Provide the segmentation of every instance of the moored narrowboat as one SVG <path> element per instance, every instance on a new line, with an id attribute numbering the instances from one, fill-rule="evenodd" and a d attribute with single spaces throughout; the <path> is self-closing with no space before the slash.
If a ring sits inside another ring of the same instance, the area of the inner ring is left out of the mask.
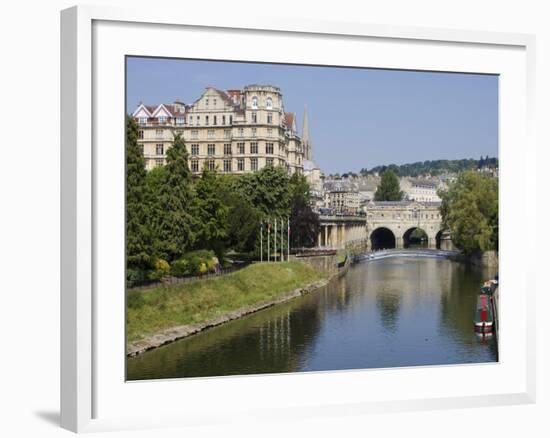
<path id="1" fill-rule="evenodd" d="M 491 298 L 489 294 L 480 294 L 477 299 L 477 303 L 475 312 L 474 317 L 474 326 L 475 330 L 484 333 L 492 332 L 494 325 L 494 318 L 491 301 Z"/>

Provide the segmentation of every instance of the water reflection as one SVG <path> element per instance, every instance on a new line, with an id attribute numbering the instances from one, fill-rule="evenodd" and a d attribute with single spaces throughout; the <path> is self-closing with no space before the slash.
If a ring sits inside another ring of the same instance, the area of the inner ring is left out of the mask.
<path id="1" fill-rule="evenodd" d="M 129 380 L 158 378 L 209 376 L 418 365 L 497 361 L 496 342 L 491 338 L 478 339 L 472 328 L 473 309 L 480 281 L 494 274 L 448 260 L 400 258 L 374 261 L 353 266 L 346 276 L 333 282 L 318 292 L 260 312 L 129 359 L 127 363 L 127 374 Z"/>

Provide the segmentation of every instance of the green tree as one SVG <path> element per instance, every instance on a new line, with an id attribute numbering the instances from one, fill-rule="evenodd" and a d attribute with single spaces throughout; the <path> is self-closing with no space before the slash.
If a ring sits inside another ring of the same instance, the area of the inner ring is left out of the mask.
<path id="1" fill-rule="evenodd" d="M 319 217 L 312 209 L 308 201 L 302 197 L 295 197 L 292 201 L 290 220 L 290 225 L 291 233 L 290 238 L 292 247 L 314 247 L 317 243 L 317 237 L 319 233 L 320 224 Z"/>
<path id="2" fill-rule="evenodd" d="M 311 209 L 311 200 L 309 184 L 304 176 L 295 172 L 290 179 L 291 207 L 290 213 L 291 243 L 292 247 L 311 247 L 315 246 L 320 227 L 319 216 Z"/>
<path id="3" fill-rule="evenodd" d="M 390 169 L 385 171 L 382 175 L 381 180 L 378 186 L 374 196 L 374 201 L 400 201 L 403 197 L 403 193 L 400 189 L 399 178 L 398 180 L 397 176 L 394 171 Z"/>
<path id="4" fill-rule="evenodd" d="M 459 175 L 456 181 L 450 184 L 448 189 L 439 193 L 442 200 L 441 211 L 443 224 L 451 231 L 453 243 L 467 254 L 478 252 L 498 249 L 498 184 L 497 180 L 489 176 L 473 171 L 468 171 Z"/>
<path id="5" fill-rule="evenodd" d="M 195 225 L 191 212 L 193 207 L 192 178 L 187 161 L 188 155 L 182 135 L 176 134 L 173 145 L 167 152 L 167 160 L 163 176 L 159 175 L 162 179 L 158 192 L 158 202 L 154 212 L 153 225 L 155 250 L 159 257 L 170 261 L 179 258 L 194 243 L 195 237 L 193 230 Z"/>
<path id="6" fill-rule="evenodd" d="M 280 217 L 287 216 L 289 212 L 291 194 L 290 187 L 290 180 L 286 169 L 280 166 L 267 166 L 256 172 L 244 175 L 238 180 L 238 190 L 249 200 L 251 204 L 258 208 L 264 217 Z"/>
<path id="7" fill-rule="evenodd" d="M 205 167 L 200 178 L 196 181 L 195 188 L 195 198 L 194 215 L 197 223 L 196 230 L 196 237 L 195 246 L 200 249 L 209 249 L 214 250 L 220 261 L 222 261 L 228 235 L 228 225 L 229 207 L 224 200 L 221 188 L 222 186 L 221 182 L 215 171 L 209 170 Z"/>
<path id="8" fill-rule="evenodd" d="M 227 175 L 220 176 L 220 189 L 222 197 L 228 208 L 227 223 L 227 247 L 235 250 L 239 252 L 250 252 L 254 250 L 256 242 L 258 238 L 259 228 L 261 221 L 261 213 L 239 189 L 238 177 Z"/>
<path id="9" fill-rule="evenodd" d="M 142 149 L 138 143 L 138 125 L 131 117 L 127 117 L 126 126 L 126 236 L 126 242 L 127 269 L 144 272 L 151 266 L 152 258 L 152 250 L 149 218 L 146 200 L 147 194 L 145 162 Z"/>

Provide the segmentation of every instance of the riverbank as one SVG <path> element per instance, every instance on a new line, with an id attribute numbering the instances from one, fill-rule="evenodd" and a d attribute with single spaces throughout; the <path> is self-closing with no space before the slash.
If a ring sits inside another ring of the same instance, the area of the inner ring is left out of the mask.
<path id="1" fill-rule="evenodd" d="M 127 355 L 135 355 L 206 329 L 311 292 L 327 284 L 329 280 L 329 274 L 317 270 L 307 264 L 298 262 L 255 264 L 227 276 L 195 283 L 174 285 L 142 291 L 132 291 L 128 293 L 127 308 Z"/>

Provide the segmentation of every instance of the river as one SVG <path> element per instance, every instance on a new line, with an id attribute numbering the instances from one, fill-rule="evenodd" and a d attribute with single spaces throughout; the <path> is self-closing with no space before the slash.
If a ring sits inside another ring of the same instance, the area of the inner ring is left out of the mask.
<path id="1" fill-rule="evenodd" d="M 498 360 L 496 341 L 492 336 L 482 337 L 473 331 L 472 318 L 480 282 L 496 274 L 468 265 L 442 258 L 417 258 L 401 257 L 359 263 L 352 266 L 347 274 L 314 293 L 262 311 L 153 350 L 127 360 L 127 379 L 132 380 L 331 370 L 493 362 Z"/>

